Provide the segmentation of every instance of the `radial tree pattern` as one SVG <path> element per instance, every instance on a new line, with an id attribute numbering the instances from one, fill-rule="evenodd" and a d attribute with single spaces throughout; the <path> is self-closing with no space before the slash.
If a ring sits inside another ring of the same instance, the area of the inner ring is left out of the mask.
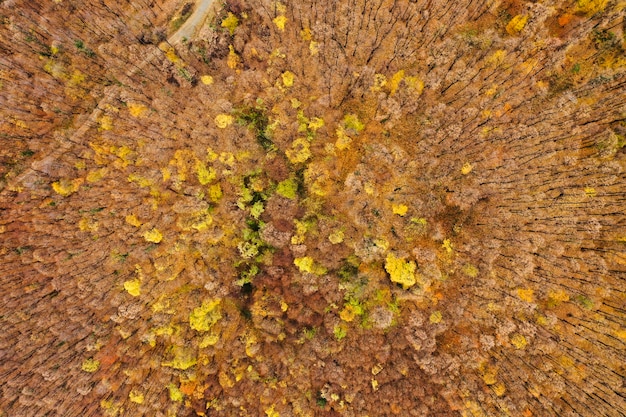
<path id="1" fill-rule="evenodd" d="M 205 2 L 149 1 L 0 1 L 0 328 L 0 416 L 551 416 L 622 416 L 626 414 L 626 215 L 626 75 L 624 3 L 613 0 L 465 2 L 408 0 L 285 1 L 233 0 L 207 8 Z M 185 21 L 202 22 L 196 10 L 214 10 L 194 34 Z"/>

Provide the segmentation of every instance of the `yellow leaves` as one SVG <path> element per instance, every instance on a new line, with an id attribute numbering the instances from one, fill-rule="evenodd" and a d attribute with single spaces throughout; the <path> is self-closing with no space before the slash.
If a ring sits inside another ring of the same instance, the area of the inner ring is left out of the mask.
<path id="1" fill-rule="evenodd" d="M 216 299 L 204 301 L 200 307 L 196 307 L 189 316 L 190 327 L 195 330 L 201 332 L 209 331 L 213 325 L 221 319 L 221 310 L 220 312 L 221 299 Z"/>
<path id="2" fill-rule="evenodd" d="M 240 63 L 241 60 L 239 56 L 235 51 L 233 46 L 229 44 L 229 53 L 227 57 L 227 66 L 231 69 L 236 69 Z"/>
<path id="3" fill-rule="evenodd" d="M 389 85 L 390 95 L 394 95 L 398 89 L 401 82 L 404 78 L 405 74 L 405 70 L 400 70 L 394 74 L 389 81 Z"/>
<path id="4" fill-rule="evenodd" d="M 143 404 L 144 400 L 144 394 L 139 391 L 135 390 L 131 390 L 129 394 L 129 400 L 137 404 Z"/>
<path id="5" fill-rule="evenodd" d="M 335 230 L 337 231 L 333 231 L 328 237 L 328 240 L 334 245 L 342 243 L 344 239 L 344 232 L 341 230 Z"/>
<path id="6" fill-rule="evenodd" d="M 621 329 L 619 330 L 615 330 L 613 333 L 619 338 L 625 341 L 626 341 L 626 329 Z"/>
<path id="7" fill-rule="evenodd" d="M 208 190 L 208 194 L 209 198 L 212 202 L 216 202 L 220 200 L 223 196 L 223 192 L 220 184 L 218 183 L 210 186 Z"/>
<path id="8" fill-rule="evenodd" d="M 90 183 L 94 183 L 99 181 L 103 179 L 106 174 L 107 170 L 106 168 L 100 168 L 102 169 L 93 170 L 88 173 L 86 177 L 86 181 Z"/>
<path id="9" fill-rule="evenodd" d="M 587 197 L 596 197 L 597 193 L 595 189 L 596 188 L 591 187 L 587 187 L 583 189 Z"/>
<path id="10" fill-rule="evenodd" d="M 432 312 L 429 318 L 429 322 L 432 324 L 436 324 L 440 323 L 443 319 L 443 316 L 441 312 L 439 311 L 435 311 L 433 312 Z"/>
<path id="11" fill-rule="evenodd" d="M 279 31 L 283 32 L 285 28 L 285 26 L 288 20 L 287 17 L 283 15 L 280 15 L 273 19 L 274 26 L 275 25 Z"/>
<path id="12" fill-rule="evenodd" d="M 343 128 L 351 130 L 358 134 L 359 133 L 363 130 L 365 126 L 364 125 L 358 118 L 359 117 L 355 114 L 346 114 L 343 119 Z"/>
<path id="13" fill-rule="evenodd" d="M 218 128 L 223 129 L 224 129 L 229 126 L 234 122 L 234 118 L 232 115 L 224 114 L 219 114 L 215 117 L 214 121 Z"/>
<path id="14" fill-rule="evenodd" d="M 108 115 L 103 115 L 99 120 L 99 130 L 101 131 L 105 131 L 112 130 L 113 126 L 113 122 L 111 117 Z"/>
<path id="15" fill-rule="evenodd" d="M 306 27 L 300 32 L 300 36 L 303 41 L 311 41 L 312 39 L 312 33 L 310 29 L 311 28 Z"/>
<path id="16" fill-rule="evenodd" d="M 385 75 L 381 74 L 375 74 L 374 77 L 374 82 L 371 88 L 370 89 L 371 91 L 376 92 L 381 91 L 383 87 L 387 86 L 387 79 Z"/>
<path id="17" fill-rule="evenodd" d="M 275 410 L 275 405 L 272 405 L 272 406 L 265 410 L 265 415 L 266 413 L 267 417 L 280 417 L 280 416 L 279 412 Z"/>
<path id="18" fill-rule="evenodd" d="M 206 336 L 200 341 L 199 346 L 201 348 L 205 348 L 209 346 L 213 346 L 216 345 L 219 340 L 219 335 L 215 334 L 210 334 Z"/>
<path id="19" fill-rule="evenodd" d="M 84 181 L 81 177 L 73 180 L 61 179 L 53 183 L 52 182 L 52 187 L 55 192 L 61 196 L 66 197 L 78 191 L 83 183 Z"/>
<path id="20" fill-rule="evenodd" d="M 346 133 L 343 127 L 339 126 L 336 131 L 337 139 L 335 143 L 335 147 L 340 150 L 344 150 L 348 148 L 352 142 L 352 138 L 346 134 Z"/>
<path id="21" fill-rule="evenodd" d="M 588 14 L 590 16 L 595 14 L 604 10 L 609 0 L 577 0 L 577 10 L 584 13 Z"/>
<path id="22" fill-rule="evenodd" d="M 501 397 L 506 391 L 506 387 L 504 383 L 500 382 L 493 386 L 493 390 L 495 394 L 499 397 Z"/>
<path id="23" fill-rule="evenodd" d="M 509 22 L 506 27 L 506 30 L 509 35 L 516 35 L 521 32 L 524 28 L 527 22 L 529 17 L 526 15 L 515 15 Z"/>
<path id="24" fill-rule="evenodd" d="M 483 365 L 481 367 L 483 382 L 484 380 L 485 384 L 490 386 L 496 384 L 497 382 L 497 368 L 491 366 L 487 366 Z"/>
<path id="25" fill-rule="evenodd" d="M 128 109 L 131 116 L 136 117 L 140 117 L 144 116 L 148 109 L 145 105 L 138 103 L 128 103 Z"/>
<path id="26" fill-rule="evenodd" d="M 562 303 L 563 302 L 569 301 L 570 297 L 569 296 L 564 290 L 560 289 L 558 290 L 552 290 L 548 292 L 548 306 L 551 307 L 555 307 Z"/>
<path id="27" fill-rule="evenodd" d="M 141 281 L 138 279 L 131 279 L 133 280 L 128 280 L 124 282 L 124 288 L 131 296 L 136 297 L 140 295 L 141 291 Z"/>
<path id="28" fill-rule="evenodd" d="M 498 50 L 495 52 L 486 59 L 486 64 L 492 66 L 498 66 L 502 64 L 503 63 L 506 56 L 506 51 L 504 50 Z"/>
<path id="29" fill-rule="evenodd" d="M 177 346 L 172 350 L 174 356 L 171 361 L 162 363 L 162 366 L 170 367 L 181 370 L 186 370 L 196 365 L 197 363 L 197 359 L 194 355 L 192 350 Z"/>
<path id="30" fill-rule="evenodd" d="M 199 160 L 197 160 L 195 164 L 195 170 L 198 180 L 201 185 L 207 185 L 215 179 L 217 175 L 216 170 L 211 167 L 207 167 L 204 163 Z"/>
<path id="31" fill-rule="evenodd" d="M 223 19 L 221 23 L 221 27 L 228 29 L 230 33 L 232 36 L 239 23 L 239 20 L 233 13 L 229 12 L 226 18 Z"/>
<path id="32" fill-rule="evenodd" d="M 362 316 L 364 313 L 363 308 L 357 304 L 353 303 L 349 303 L 345 305 L 345 306 L 339 314 L 340 318 L 344 321 L 348 322 L 352 322 L 357 316 Z"/>
<path id="33" fill-rule="evenodd" d="M 171 384 L 168 385 L 169 392 L 169 396 L 171 401 L 180 402 L 182 402 L 184 398 L 184 395 L 182 391 L 175 385 L 171 383 Z"/>
<path id="34" fill-rule="evenodd" d="M 299 268 L 300 272 L 307 273 L 311 273 L 317 275 L 323 275 L 328 271 L 324 267 L 318 264 L 314 261 L 312 257 L 306 256 L 307 257 L 294 258 L 294 264 Z"/>
<path id="35" fill-rule="evenodd" d="M 200 77 L 201 82 L 205 85 L 212 85 L 214 82 L 214 80 L 212 76 L 210 75 L 204 75 Z"/>
<path id="36" fill-rule="evenodd" d="M 474 278 L 478 276 L 478 269 L 474 266 L 470 264 L 466 264 L 463 268 L 462 270 L 464 274 L 472 278 Z"/>
<path id="37" fill-rule="evenodd" d="M 316 131 L 325 125 L 324 119 L 316 117 L 314 117 L 309 121 L 308 128 L 309 129 L 313 131 Z"/>
<path id="38" fill-rule="evenodd" d="M 408 211 L 408 206 L 407 206 L 403 204 L 392 204 L 392 208 L 393 214 L 400 215 L 398 216 L 404 217 Z"/>
<path id="39" fill-rule="evenodd" d="M 310 41 L 309 46 L 309 51 L 311 56 L 315 56 L 318 55 L 319 51 L 319 42 L 314 41 Z"/>
<path id="40" fill-rule="evenodd" d="M 145 232 L 143 235 L 144 239 L 148 242 L 154 243 L 158 243 L 161 242 L 163 237 L 161 232 L 158 229 L 154 228 Z"/>
<path id="41" fill-rule="evenodd" d="M 76 86 L 84 82 L 85 80 L 85 75 L 81 72 L 77 70 L 75 70 L 68 81 L 68 85 L 72 86 Z"/>
<path id="42" fill-rule="evenodd" d="M 451 239 L 444 239 L 442 245 L 442 247 L 448 254 L 452 253 L 453 249 L 453 246 L 450 240 Z"/>
<path id="43" fill-rule="evenodd" d="M 183 231 L 190 231 L 194 229 L 198 231 L 203 231 L 207 229 L 213 223 L 213 219 L 208 209 L 204 210 L 201 210 L 185 216 L 180 217 L 177 224 Z"/>
<path id="44" fill-rule="evenodd" d="M 285 87 L 292 87 L 294 83 L 294 79 L 295 75 L 293 72 L 289 71 L 285 71 L 285 72 L 281 74 L 282 82 Z"/>
<path id="45" fill-rule="evenodd" d="M 132 183 L 135 183 L 141 187 L 142 187 L 146 188 L 151 186 L 152 184 L 150 180 L 139 175 L 133 173 L 128 176 L 127 180 Z"/>
<path id="46" fill-rule="evenodd" d="M 125 217 L 126 224 L 127 223 L 135 227 L 139 227 L 143 224 L 142 223 L 134 214 L 130 214 Z"/>
<path id="47" fill-rule="evenodd" d="M 528 343 L 525 337 L 519 333 L 515 333 L 511 338 L 511 342 L 514 346 L 515 348 L 520 350 L 525 348 L 526 347 Z"/>
<path id="48" fill-rule="evenodd" d="M 89 373 L 93 373 L 97 371 L 100 367 L 100 361 L 97 360 L 92 358 L 91 358 L 84 360 L 81 367 L 82 370 Z"/>
<path id="49" fill-rule="evenodd" d="M 526 302 L 531 303 L 534 301 L 534 290 L 530 289 L 523 289 L 519 288 L 521 289 L 517 289 L 517 294 L 520 299 Z"/>
<path id="50" fill-rule="evenodd" d="M 99 224 L 97 221 L 87 218 L 83 218 L 79 221 L 78 225 L 80 230 L 82 231 L 86 231 L 95 232 L 98 230 Z"/>
<path id="51" fill-rule="evenodd" d="M 407 261 L 392 254 L 388 254 L 385 263 L 385 269 L 388 273 L 392 282 L 401 284 L 405 290 L 416 284 L 416 279 L 415 275 L 416 265 L 414 261 Z"/>
<path id="52" fill-rule="evenodd" d="M 310 144 L 308 140 L 304 138 L 298 138 L 293 141 L 291 148 L 285 151 L 285 153 L 291 162 L 295 164 L 298 163 L 303 163 L 311 157 Z"/>
<path id="53" fill-rule="evenodd" d="M 472 172 L 473 168 L 473 166 L 471 163 L 467 162 L 465 162 L 461 169 L 462 176 L 463 175 L 467 175 Z"/>
<path id="54" fill-rule="evenodd" d="M 286 198 L 290 199 L 294 199 L 297 197 L 298 185 L 297 180 L 290 178 L 280 182 L 277 186 L 276 193 Z"/>

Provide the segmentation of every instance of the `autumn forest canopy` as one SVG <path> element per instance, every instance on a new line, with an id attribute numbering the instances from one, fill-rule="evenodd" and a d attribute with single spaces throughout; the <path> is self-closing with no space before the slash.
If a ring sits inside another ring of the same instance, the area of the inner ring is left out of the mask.
<path id="1" fill-rule="evenodd" d="M 554 416 L 626 416 L 626 2 L 615 0 L 460 1 L 428 0 L 196 0 L 0 0 L 0 416 L 359 416 Z"/>

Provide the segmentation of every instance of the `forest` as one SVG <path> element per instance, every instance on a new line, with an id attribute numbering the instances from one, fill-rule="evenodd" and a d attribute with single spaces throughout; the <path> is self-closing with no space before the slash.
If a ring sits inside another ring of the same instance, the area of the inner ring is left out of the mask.
<path id="1" fill-rule="evenodd" d="M 312 417 L 316 416 L 617 417 L 626 415 L 626 5 L 623 0 L 223 0 L 0 0 L 0 417 L 61 416 L 223 416 Z"/>

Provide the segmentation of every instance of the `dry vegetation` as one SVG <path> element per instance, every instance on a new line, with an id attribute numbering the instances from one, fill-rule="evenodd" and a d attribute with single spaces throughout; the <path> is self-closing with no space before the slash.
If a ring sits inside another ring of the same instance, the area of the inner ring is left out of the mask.
<path id="1" fill-rule="evenodd" d="M 390 0 L 300 1 L 228 0 L 192 38 L 171 46 L 166 40 L 194 10 L 190 2 L 156 1 L 0 0 L 0 328 L 0 416 L 476 416 L 622 416 L 626 414 L 626 203 L 626 75 L 624 3 L 615 0 L 458 2 Z"/>

